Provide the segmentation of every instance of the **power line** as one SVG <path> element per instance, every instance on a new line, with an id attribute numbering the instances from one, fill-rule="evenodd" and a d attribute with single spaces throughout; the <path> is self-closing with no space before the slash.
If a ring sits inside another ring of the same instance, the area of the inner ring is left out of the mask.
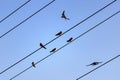
<path id="1" fill-rule="evenodd" d="M 78 80 L 86 76 L 92 72 L 96 70 L 110 62 L 114 60 L 119 57 L 120 57 L 120 55 L 117 55 L 117 56 L 109 60 L 101 65 L 90 71 L 76 79 L 77 80 Z"/>
<path id="2" fill-rule="evenodd" d="M 113 1 L 99 10 L 94 13 L 86 18 L 86 19 L 83 20 L 74 26 L 70 28 L 70 29 L 65 32 L 64 31 L 64 35 L 66 33 L 77 26 L 85 21 L 93 16 L 107 7 L 116 1 L 118 0 L 115 0 Z"/>
<path id="3" fill-rule="evenodd" d="M 119 13 L 120 13 L 120 11 L 119 11 L 115 13 L 101 22 L 96 25 L 83 33 L 74 39 L 73 40 L 72 42 L 76 40 L 84 35 L 89 32 L 96 28 L 100 25 L 108 20 Z M 27 68 L 16 75 L 10 79 L 8 80 L 12 80 L 18 76 L 31 68 L 33 67 L 31 66 Z M 42 59 L 35 63 L 35 65 L 36 65 L 46 59 L 56 53 L 52 53 L 48 55 Z M 70 41 L 69 43 L 67 43 L 58 49 L 57 48 L 56 52 L 62 49 L 71 43 Z"/>
<path id="4" fill-rule="evenodd" d="M 52 1 L 51 2 L 47 4 L 43 7 L 37 11 L 27 18 L 25 19 L 21 22 L 6 32 L 0 36 L 1 39 L 3 37 L 12 31 L 25 22 L 36 14 L 38 13 L 45 8 L 55 1 L 56 0 L 54 0 Z"/>
<path id="5" fill-rule="evenodd" d="M 13 14 L 21 8 L 31 1 L 32 0 L 29 0 L 27 1 L 19 7 L 9 14 L 4 18 L 1 20 L 0 19 L 0 24 L 2 22 Z"/>
<path id="6" fill-rule="evenodd" d="M 117 0 L 115 0 L 105 6 L 94 13 L 81 21 L 74 26 L 64 32 L 62 35 L 66 34 L 66 33 L 79 25 L 93 16 L 104 9 L 109 6 Z M 16 65 L 30 56 L 41 49 L 42 48 L 39 48 L 37 49 L 28 55 L 23 58 L 12 65 L 7 68 L 1 72 L 0 73 L 1 74 L 5 72 L 11 68 Z M 55 38 L 50 41 L 43 46 L 45 46 L 49 44 L 59 38 L 61 36 L 59 36 Z"/>

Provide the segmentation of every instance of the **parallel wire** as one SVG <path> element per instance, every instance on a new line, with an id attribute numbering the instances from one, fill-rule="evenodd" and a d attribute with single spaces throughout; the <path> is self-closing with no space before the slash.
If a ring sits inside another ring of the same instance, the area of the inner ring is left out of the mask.
<path id="1" fill-rule="evenodd" d="M 119 13 L 120 13 L 120 11 L 119 11 L 115 13 L 109 17 L 104 20 L 93 27 L 89 29 L 74 39 L 73 39 L 72 43 L 74 41 L 81 37 L 87 33 L 98 27 L 100 25 L 108 20 Z M 65 47 L 71 43 L 71 42 L 69 43 L 67 43 L 58 49 L 57 49 L 55 53 L 52 53 L 48 55 L 42 59 L 35 63 L 35 65 L 36 65 L 41 62 L 43 61 L 57 52 Z M 8 80 L 12 80 L 23 73 L 33 67 L 31 66 L 27 68 L 16 75 L 10 79 Z"/>
<path id="2" fill-rule="evenodd" d="M 107 7 L 112 4 L 116 1 L 118 0 L 115 0 L 113 1 L 99 10 L 94 13 L 86 18 L 86 19 L 83 20 L 71 28 L 65 32 L 64 31 L 64 35 L 66 33 L 77 26 L 85 21 L 93 16 Z"/>
<path id="3" fill-rule="evenodd" d="M 9 14 L 1 20 L 0 19 L 0 23 L 1 23 L 13 14 L 21 8 L 31 1 L 32 0 L 29 0 L 27 1 L 19 7 Z"/>
<path id="4" fill-rule="evenodd" d="M 115 0 L 111 2 L 102 8 L 95 12 L 91 15 L 81 21 L 69 29 L 65 31 L 62 35 L 66 34 L 66 33 L 75 28 L 79 25 L 83 23 L 84 22 L 98 13 L 106 8 L 118 0 Z M 57 37 L 55 38 L 46 44 L 45 45 L 45 46 L 52 42 L 58 38 L 60 37 Z"/>
<path id="5" fill-rule="evenodd" d="M 79 25 L 90 18 L 104 9 L 109 6 L 116 1 L 118 0 L 115 0 L 105 6 L 94 13 L 81 21 L 74 26 L 64 32 L 62 35 L 66 34 L 66 33 Z M 1 72 L 0 73 L 1 74 L 5 72 L 11 68 L 19 63 L 27 58 L 35 53 L 41 49 L 42 48 L 39 48 L 35 50 L 31 53 L 23 58 L 12 65 L 7 68 Z M 59 36 L 55 38 L 50 41 L 43 46 L 45 46 L 49 44 L 59 38 L 61 36 Z"/>
<path id="6" fill-rule="evenodd" d="M 101 65 L 90 71 L 76 79 L 77 80 L 78 80 L 86 76 L 96 70 L 110 62 L 114 60 L 119 57 L 120 57 L 120 55 L 118 55 L 113 58 L 109 60 Z"/>
<path id="7" fill-rule="evenodd" d="M 35 15 L 48 6 L 56 0 L 54 0 L 52 1 L 37 11 L 27 18 L 25 19 L 21 22 L 6 32 L 0 36 L 1 39 L 3 37 L 15 29 L 22 24 Z"/>

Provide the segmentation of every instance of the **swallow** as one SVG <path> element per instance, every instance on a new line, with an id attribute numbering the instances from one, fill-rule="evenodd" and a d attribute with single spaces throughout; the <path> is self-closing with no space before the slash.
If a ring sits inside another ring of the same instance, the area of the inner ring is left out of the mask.
<path id="1" fill-rule="evenodd" d="M 72 36 L 71 38 L 68 39 L 67 42 L 72 42 L 73 40 Z"/>
<path id="2" fill-rule="evenodd" d="M 61 36 L 62 35 L 62 31 L 58 32 L 55 36 Z"/>
<path id="3" fill-rule="evenodd" d="M 56 53 L 54 52 L 56 52 L 56 48 L 52 49 L 50 52 Z"/>
<path id="4" fill-rule="evenodd" d="M 46 49 L 46 47 L 41 43 L 40 42 L 40 47 Z"/>
<path id="5" fill-rule="evenodd" d="M 103 62 L 94 62 L 88 65 L 85 66 L 94 66 L 99 64 Z"/>
<path id="6" fill-rule="evenodd" d="M 36 67 L 34 62 L 32 62 L 32 66 L 35 67 Z"/>
<path id="7" fill-rule="evenodd" d="M 71 20 L 65 16 L 65 9 L 62 13 L 61 19 L 62 18 L 64 18 L 66 20 Z"/>

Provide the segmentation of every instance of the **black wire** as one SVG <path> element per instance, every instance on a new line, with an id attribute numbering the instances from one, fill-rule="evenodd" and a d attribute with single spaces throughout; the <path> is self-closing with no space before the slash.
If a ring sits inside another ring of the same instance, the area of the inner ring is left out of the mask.
<path id="1" fill-rule="evenodd" d="M 94 13 L 83 20 L 74 26 L 72 27 L 68 30 L 63 33 L 65 34 L 66 33 L 77 26 L 85 21 L 93 16 L 107 7 L 112 4 L 116 1 L 118 0 L 115 0 L 113 1 L 99 10 Z"/>
<path id="2" fill-rule="evenodd" d="M 37 49 L 30 54 L 26 56 L 12 65 L 1 72 L 0 73 L 1 74 L 8 70 L 14 66 L 28 57 L 39 50 L 40 49 L 42 48 L 39 48 Z M 26 19 L 16 26 L 10 30 L 6 33 L 3 35 L 5 35 L 17 27 L 24 22 L 30 18 L 34 15 L 36 14 L 43 9 L 49 5 L 56 0 L 53 0 L 53 1 L 43 7 L 35 13 Z M 0 38 L 1 38 L 1 37 L 0 36 Z"/>
<path id="3" fill-rule="evenodd" d="M 101 24 L 108 20 L 117 14 L 120 13 L 120 11 L 119 11 L 115 13 L 101 22 L 96 25 L 83 33 L 74 39 L 72 42 L 74 41 L 81 37 L 92 30 L 96 28 Z M 69 43 L 67 43 L 58 49 L 57 49 L 55 53 L 52 53 L 48 55 L 39 61 L 34 64 L 36 65 L 46 59 L 54 54 L 58 51 L 65 47 L 66 46 L 71 43 L 71 42 Z M 18 76 L 31 68 L 33 67 L 31 66 L 27 68 L 13 77 L 10 79 L 8 80 L 11 80 L 17 77 Z"/>
<path id="4" fill-rule="evenodd" d="M 119 57 L 120 57 L 120 55 L 117 55 L 117 56 L 109 60 L 101 65 L 90 71 L 76 79 L 77 80 L 78 80 L 84 77 L 94 71 L 105 65 L 110 62 Z"/>
<path id="5" fill-rule="evenodd" d="M 77 26 L 85 21 L 96 14 L 101 11 L 107 7 L 111 4 L 115 2 L 117 0 L 115 0 L 113 1 L 107 5 L 97 11 L 88 17 L 78 23 L 74 26 L 63 33 L 63 35 L 74 28 L 77 27 Z M 8 70 L 14 66 L 22 61 L 36 52 L 42 48 L 39 48 L 37 49 L 28 55 L 23 58 L 12 65 L 1 72 L 0 73 L 1 74 Z M 43 46 L 45 46 L 49 44 L 59 38 L 61 36 L 59 36 L 55 38 L 50 41 Z"/>
<path id="6" fill-rule="evenodd" d="M 32 0 L 29 0 L 27 1 L 15 10 L 6 16 L 6 17 L 1 20 L 0 19 L 0 24 L 2 22 L 13 14 L 21 8 L 31 1 Z"/>
<path id="7" fill-rule="evenodd" d="M 31 66 L 27 68 L 23 71 L 16 75 L 10 79 L 8 80 L 12 80 L 24 72 L 33 67 Z"/>
<path id="8" fill-rule="evenodd" d="M 26 56 L 12 65 L 4 70 L 0 73 L 1 74 L 5 72 L 11 68 L 25 59 L 36 52 L 40 49 L 42 48 L 39 48 L 30 54 Z"/>
<path id="9" fill-rule="evenodd" d="M 74 39 L 75 40 L 87 33 L 100 25 L 114 16 L 119 13 L 120 13 L 120 11 L 119 11 L 115 13 L 103 21 L 99 23 L 85 32 L 79 36 Z"/>
<path id="10" fill-rule="evenodd" d="M 37 11 L 27 18 L 25 19 L 21 22 L 6 32 L 0 36 L 0 38 L 4 37 L 6 35 L 11 32 L 11 31 L 15 29 L 22 24 L 32 17 L 36 14 L 38 13 L 45 8 L 55 1 L 56 0 L 54 0 L 52 1 Z"/>

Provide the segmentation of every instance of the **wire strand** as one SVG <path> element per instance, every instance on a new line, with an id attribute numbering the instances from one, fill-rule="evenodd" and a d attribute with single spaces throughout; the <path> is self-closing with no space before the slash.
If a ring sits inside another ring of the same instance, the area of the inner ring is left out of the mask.
<path id="1" fill-rule="evenodd" d="M 83 20 L 75 25 L 75 26 L 72 27 L 68 30 L 63 33 L 64 34 L 71 30 L 77 26 L 90 18 L 101 11 L 104 10 L 104 9 L 112 4 L 118 0 L 115 0 L 113 1 L 99 10 L 94 13 Z"/>
<path id="2" fill-rule="evenodd" d="M 77 80 L 78 80 L 86 76 L 96 70 L 110 62 L 114 60 L 119 57 L 120 57 L 120 55 L 117 55 L 117 56 L 109 60 L 101 65 L 90 71 L 76 79 Z"/>
<path id="3" fill-rule="evenodd" d="M 21 22 L 6 32 L 0 36 L 1 39 L 3 37 L 15 29 L 22 24 L 35 15 L 41 11 L 48 6 L 56 0 L 54 0 L 52 1 L 51 2 L 47 4 L 43 7 L 37 11 L 27 18 L 25 19 Z"/>
<path id="4" fill-rule="evenodd" d="M 79 25 L 84 22 L 88 19 L 95 15 L 96 14 L 104 9 L 109 6 L 117 0 L 115 0 L 105 6 L 94 13 L 81 21 L 74 26 L 64 32 L 62 35 L 66 34 L 66 33 Z M 1 74 L 5 72 L 11 68 L 16 65 L 30 56 L 41 49 L 42 48 L 39 48 L 37 49 L 28 55 L 23 58 L 12 65 L 7 68 L 1 72 L 0 73 Z M 55 38 L 50 41 L 43 46 L 45 46 L 49 44 L 59 38 L 61 36 L 59 36 Z"/>
<path id="5" fill-rule="evenodd" d="M 31 1 L 32 0 L 29 0 L 27 1 L 19 7 L 9 14 L 1 20 L 0 19 L 0 23 L 1 23 L 13 14 L 21 8 Z"/>
<path id="6" fill-rule="evenodd" d="M 98 27 L 99 25 L 105 22 L 111 18 L 119 13 L 120 13 L 120 11 L 119 11 L 115 13 L 101 22 L 96 25 L 83 33 L 77 37 L 72 41 L 73 42 L 74 41 L 81 37 L 87 33 Z M 71 43 L 70 41 L 70 43 L 67 43 L 58 49 L 57 49 L 55 53 L 52 53 L 48 55 L 42 59 L 35 63 L 35 65 L 36 65 L 46 59 L 54 54 L 65 47 L 69 44 Z M 8 80 L 12 80 L 23 73 L 33 67 L 31 66 L 27 68 L 13 77 L 10 79 Z"/>

